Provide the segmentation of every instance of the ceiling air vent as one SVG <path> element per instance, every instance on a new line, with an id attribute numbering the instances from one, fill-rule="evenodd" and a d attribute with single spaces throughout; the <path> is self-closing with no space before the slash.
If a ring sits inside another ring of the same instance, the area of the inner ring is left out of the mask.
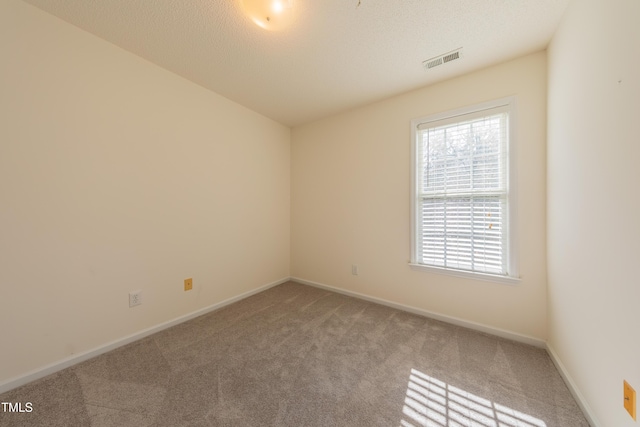
<path id="1" fill-rule="evenodd" d="M 423 61 L 423 65 L 427 70 L 444 64 L 458 59 L 462 57 L 462 48 L 457 49 L 427 60 Z"/>

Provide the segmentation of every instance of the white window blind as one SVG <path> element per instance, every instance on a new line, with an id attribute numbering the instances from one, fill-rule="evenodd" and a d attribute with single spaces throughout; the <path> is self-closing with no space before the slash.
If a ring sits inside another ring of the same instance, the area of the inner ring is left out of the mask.
<path id="1" fill-rule="evenodd" d="M 416 264 L 464 271 L 506 276 L 510 276 L 509 226 L 509 104 L 448 117 L 414 123 L 415 149 L 414 249 L 412 262 Z"/>

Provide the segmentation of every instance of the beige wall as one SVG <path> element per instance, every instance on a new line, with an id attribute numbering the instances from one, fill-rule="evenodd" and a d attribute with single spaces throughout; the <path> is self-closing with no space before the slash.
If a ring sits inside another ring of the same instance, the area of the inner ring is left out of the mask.
<path id="1" fill-rule="evenodd" d="M 546 97 L 546 54 L 541 52 L 293 129 L 292 134 L 292 276 L 385 300 L 542 340 L 546 339 L 545 161 Z M 517 96 L 517 144 L 519 215 L 518 229 L 521 284 L 513 286 L 415 271 L 409 269 L 410 246 L 410 119 L 511 95 Z M 359 276 L 351 275 L 351 264 L 359 265 Z"/>
<path id="2" fill-rule="evenodd" d="M 290 129 L 255 113 L 19 1 L 0 1 L 0 258 L 0 321 L 3 345 L 0 354 L 0 384 L 28 372 L 289 276 Z M 128 291 L 142 289 L 144 305 L 132 309 L 128 308 Z M 194 277 L 194 289 L 186 294 L 181 287 L 185 277 Z"/>
<path id="3" fill-rule="evenodd" d="M 590 408 L 592 417 L 598 425 L 619 427 L 637 425 L 623 409 L 622 382 L 626 379 L 640 392 L 640 345 L 638 330 L 640 326 L 640 285 L 636 268 L 640 259 L 640 201 L 638 197 L 640 181 L 640 25 L 640 3 L 636 0 L 584 0 L 572 2 L 549 48 L 548 207 L 548 230 L 550 346 L 557 354 Z"/>

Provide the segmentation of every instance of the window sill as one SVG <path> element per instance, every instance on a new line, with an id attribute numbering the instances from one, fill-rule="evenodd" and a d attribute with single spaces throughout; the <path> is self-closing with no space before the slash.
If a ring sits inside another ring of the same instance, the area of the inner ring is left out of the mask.
<path id="1" fill-rule="evenodd" d="M 479 280 L 512 285 L 516 285 L 521 283 L 521 278 L 516 277 L 496 275 L 459 270 L 429 266 L 421 264 L 409 263 L 411 270 L 428 272 L 445 275 L 465 278 Z"/>

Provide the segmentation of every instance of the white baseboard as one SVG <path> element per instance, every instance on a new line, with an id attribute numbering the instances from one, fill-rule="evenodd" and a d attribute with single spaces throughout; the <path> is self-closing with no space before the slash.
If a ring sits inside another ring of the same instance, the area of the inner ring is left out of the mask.
<path id="1" fill-rule="evenodd" d="M 291 276 L 291 280 L 299 283 L 324 289 L 387 306 L 415 314 L 474 330 L 497 336 L 541 348 L 546 348 L 546 341 L 537 338 L 521 334 L 462 319 L 398 303 L 335 287 Z"/>
<path id="2" fill-rule="evenodd" d="M 547 342 L 546 349 L 550 357 L 563 379 L 569 390 L 573 396 L 591 427 L 600 427 L 601 425 L 597 420 L 586 400 L 579 390 L 555 351 L 551 345 Z"/>
<path id="3" fill-rule="evenodd" d="M 290 278 L 286 277 L 233 297 L 171 320 L 143 330 L 122 338 L 85 352 L 74 355 L 7 381 L 0 385 L 0 394 L 21 386 L 59 371 L 120 347 L 176 325 L 213 311 L 283 283 L 288 282 Z"/>

